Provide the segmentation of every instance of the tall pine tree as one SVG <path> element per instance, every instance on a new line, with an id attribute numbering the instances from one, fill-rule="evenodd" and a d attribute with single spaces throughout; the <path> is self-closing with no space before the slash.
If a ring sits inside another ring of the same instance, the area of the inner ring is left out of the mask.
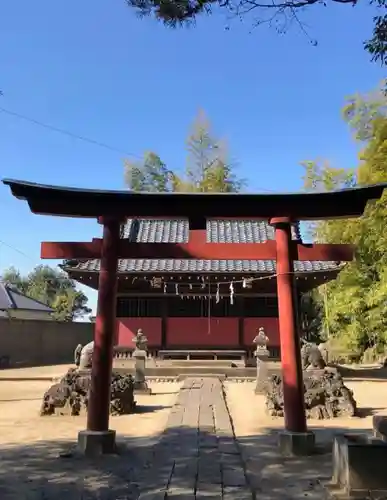
<path id="1" fill-rule="evenodd" d="M 235 165 L 231 160 L 225 144 L 215 136 L 208 120 L 203 111 L 200 111 L 191 128 L 187 141 L 187 150 L 188 154 L 186 168 L 182 175 L 169 169 L 157 154 L 152 152 L 146 153 L 142 161 L 125 161 L 124 169 L 125 183 L 130 190 L 142 192 L 239 192 L 246 182 L 235 175 Z"/>
<path id="2" fill-rule="evenodd" d="M 205 192 L 238 192 L 243 188 L 245 181 L 237 177 L 235 173 L 235 166 L 231 160 L 225 143 L 214 135 L 210 122 L 202 110 L 198 114 L 191 128 L 187 141 L 187 147 L 188 155 L 185 175 L 187 188 L 192 191 Z"/>

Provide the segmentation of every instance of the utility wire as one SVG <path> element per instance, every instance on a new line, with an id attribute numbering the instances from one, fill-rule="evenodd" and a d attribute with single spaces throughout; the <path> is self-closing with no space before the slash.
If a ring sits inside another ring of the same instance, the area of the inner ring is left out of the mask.
<path id="1" fill-rule="evenodd" d="M 14 111 L 9 110 L 3 107 L 0 107 L 0 112 L 19 119 L 36 125 L 50 131 L 62 134 L 67 136 L 90 144 L 96 146 L 130 157 L 142 160 L 143 156 L 137 154 L 131 153 L 122 149 L 115 147 L 103 142 L 95 140 L 90 138 L 65 129 L 50 125 L 34 118 L 25 115 Z M 269 193 L 275 193 L 276 191 L 264 188 L 257 188 L 261 191 Z M 0 90 L 0 96 L 2 95 Z"/>
<path id="2" fill-rule="evenodd" d="M 22 251 L 15 247 L 7 243 L 2 240 L 0 240 L 0 245 L 2 245 L 12 250 L 29 259 L 34 260 L 30 255 L 28 255 Z"/>
<path id="3" fill-rule="evenodd" d="M 128 152 L 110 145 L 64 129 L 47 124 L 38 120 L 16 112 L 0 107 L 0 112 L 17 118 L 31 123 L 51 131 L 59 133 L 96 146 L 115 152 L 140 159 L 143 158 L 136 154 Z"/>

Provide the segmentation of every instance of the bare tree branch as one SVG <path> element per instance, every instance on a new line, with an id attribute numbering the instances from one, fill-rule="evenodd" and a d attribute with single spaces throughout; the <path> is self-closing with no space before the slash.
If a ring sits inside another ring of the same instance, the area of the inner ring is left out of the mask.
<path id="1" fill-rule="evenodd" d="M 252 28 L 267 24 L 274 27 L 281 34 L 287 31 L 293 22 L 297 24 L 299 28 L 313 45 L 317 45 L 317 41 L 312 39 L 304 25 L 299 18 L 298 13 L 309 7 L 316 5 L 327 6 L 331 3 L 356 6 L 359 0 L 125 0 L 129 6 L 135 8 L 142 17 L 152 15 L 168 26 L 175 27 L 194 23 L 200 14 L 212 14 L 214 8 L 218 7 L 229 12 L 233 18 L 237 17 L 241 19 L 246 16 L 253 15 Z M 387 0 L 368 0 L 382 13 L 373 19 L 374 23 L 373 36 L 364 43 L 364 47 L 371 55 L 372 60 L 379 62 L 383 65 L 387 64 Z"/>

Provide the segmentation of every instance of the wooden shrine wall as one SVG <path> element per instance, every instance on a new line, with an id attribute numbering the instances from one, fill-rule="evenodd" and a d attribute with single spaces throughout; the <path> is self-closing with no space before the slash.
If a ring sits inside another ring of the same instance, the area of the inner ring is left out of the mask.
<path id="1" fill-rule="evenodd" d="M 279 335 L 278 318 L 242 318 L 243 344 L 239 343 L 240 318 L 201 318 L 193 317 L 191 318 L 166 318 L 165 322 L 166 330 L 166 343 L 164 347 L 188 346 L 219 347 L 225 347 L 252 346 L 253 340 L 259 327 L 263 326 L 269 339 L 269 346 L 279 347 Z M 117 329 L 116 346 L 134 346 L 132 340 L 138 328 L 142 328 L 148 339 L 150 347 L 162 348 L 162 326 L 163 320 L 159 318 L 117 318 Z"/>
<path id="2" fill-rule="evenodd" d="M 188 299 L 183 300 L 179 297 L 139 297 L 127 296 L 118 298 L 117 307 L 117 330 L 116 345 L 123 346 L 133 346 L 132 339 L 138 329 L 142 328 L 148 339 L 149 347 L 158 348 L 188 347 L 208 348 L 212 347 L 225 348 L 251 347 L 258 328 L 263 326 L 270 340 L 269 346 L 279 347 L 278 314 L 276 297 L 235 297 L 234 304 L 230 304 L 230 300 L 223 300 L 217 303 L 214 297 L 211 301 L 203 299 L 199 300 Z"/>
<path id="3" fill-rule="evenodd" d="M 148 339 L 148 343 L 150 347 L 161 347 L 162 343 L 162 318 L 117 318 L 117 332 L 116 345 L 121 346 L 134 346 L 132 340 L 138 329 L 142 328 L 144 333 Z"/>
<path id="4" fill-rule="evenodd" d="M 243 323 L 243 341 L 244 345 L 249 346 L 253 344 L 253 340 L 257 334 L 258 327 L 263 327 L 267 336 L 269 339 L 268 346 L 274 346 L 279 347 L 280 343 L 279 328 L 279 323 L 278 318 L 268 317 L 270 318 L 244 318 Z"/>
<path id="5" fill-rule="evenodd" d="M 180 346 L 194 346 L 196 345 L 206 347 L 237 347 L 239 344 L 239 318 L 199 318 L 195 317 L 189 318 L 174 318 L 167 318 L 167 328 L 166 333 L 167 347 Z"/>

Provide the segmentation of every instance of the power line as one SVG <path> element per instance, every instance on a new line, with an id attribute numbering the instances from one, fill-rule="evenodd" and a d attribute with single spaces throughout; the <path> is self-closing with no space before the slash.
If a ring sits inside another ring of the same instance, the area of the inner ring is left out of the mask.
<path id="1" fill-rule="evenodd" d="M 72 132 L 68 130 L 47 124 L 34 118 L 29 117 L 23 114 L 19 113 L 0 107 L 0 112 L 1 112 L 36 125 L 51 131 L 62 134 L 81 141 L 115 152 L 140 159 L 143 158 L 136 154 L 128 152 L 100 141 L 95 140 L 79 134 Z"/>
<path id="2" fill-rule="evenodd" d="M 7 243 L 2 240 L 0 240 L 0 245 L 2 245 L 12 250 L 29 259 L 34 260 L 33 258 L 17 248 Z"/>
<path id="3" fill-rule="evenodd" d="M 121 154 L 138 159 L 142 160 L 143 156 L 136 154 L 128 152 L 124 150 L 100 141 L 95 140 L 90 138 L 62 128 L 50 125 L 34 118 L 28 116 L 5 108 L 0 106 L 0 112 L 28 122 L 50 131 L 62 134 L 67 136 L 90 144 L 99 147 Z M 276 191 L 265 188 L 258 188 L 258 190 L 265 192 L 271 193 L 275 193 Z M 2 95 L 0 92 L 0 96 Z"/>

